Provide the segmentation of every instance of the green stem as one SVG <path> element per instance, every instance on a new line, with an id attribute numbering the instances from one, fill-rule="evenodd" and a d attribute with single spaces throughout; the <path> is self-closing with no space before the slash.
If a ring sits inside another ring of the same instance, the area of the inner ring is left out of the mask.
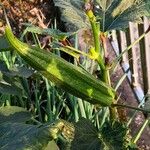
<path id="1" fill-rule="evenodd" d="M 100 39 L 99 41 L 100 33 L 100 29 L 98 28 L 100 28 L 99 24 L 95 21 L 90 19 L 90 21 L 92 29 L 94 39 L 95 51 L 98 53 L 100 53 Z"/>
<path id="2" fill-rule="evenodd" d="M 128 52 L 131 48 L 139 42 L 141 41 L 139 40 L 141 40 L 149 33 L 150 29 L 150 27 L 146 30 L 148 31 L 146 31 L 137 39 L 132 43 L 130 44 L 132 45 L 130 45 L 124 50 L 123 51 L 116 59 L 114 62 L 114 64 L 112 68 L 113 68 L 117 65 L 115 64 L 119 64 L 118 63 L 121 59 L 124 53 Z"/>
<path id="3" fill-rule="evenodd" d="M 73 51 L 74 52 L 76 52 L 78 54 L 82 54 L 84 56 L 88 56 L 86 57 L 91 58 L 91 55 L 88 54 L 80 50 L 79 50 L 76 48 L 69 46 L 65 46 L 63 47 Z"/>
<path id="4" fill-rule="evenodd" d="M 105 65 L 105 61 L 103 56 L 101 55 L 103 54 L 100 43 L 100 23 L 98 22 L 96 22 L 96 16 L 95 18 L 94 14 L 92 10 L 87 10 L 87 12 L 86 13 L 89 19 L 92 29 L 94 41 L 95 53 L 96 53 L 98 54 L 98 58 L 97 56 L 96 60 L 98 63 L 100 67 L 101 71 L 101 80 L 111 85 L 110 80 L 109 71 Z M 116 109 L 111 107 L 110 109 L 109 107 L 110 113 L 110 118 L 111 120 L 115 120 L 117 118 L 116 113 Z"/>
<path id="5" fill-rule="evenodd" d="M 100 77 L 102 81 L 105 81 L 103 82 L 108 83 L 108 79 L 107 74 L 108 74 L 104 64 L 102 61 L 103 61 L 101 57 L 100 58 L 100 54 L 99 57 L 97 59 L 98 65 L 100 66 L 101 70 L 101 77 Z"/>
<path id="6" fill-rule="evenodd" d="M 130 117 L 129 121 L 127 123 L 127 127 L 129 127 L 129 126 L 136 115 L 137 111 L 136 109 L 135 111 L 132 116 L 133 117 Z M 138 106 L 140 108 L 142 106 L 144 101 L 145 101 L 145 97 L 140 103 Z"/>
<path id="7" fill-rule="evenodd" d="M 36 80 L 34 88 L 35 100 L 35 102 L 38 114 L 39 120 L 41 123 L 42 121 L 42 116 L 40 108 L 40 100 L 38 96 L 38 91 L 39 93 L 38 89 L 38 85 L 37 80 Z"/>
<path id="8" fill-rule="evenodd" d="M 85 106 L 84 108 L 83 102 L 79 97 L 78 99 L 78 103 L 80 111 L 82 117 L 87 118 L 85 111 Z"/>
<path id="9" fill-rule="evenodd" d="M 142 134 L 149 121 L 149 119 L 147 118 L 139 130 L 137 134 L 132 140 L 135 145 L 137 141 L 138 141 Z"/>
<path id="10" fill-rule="evenodd" d="M 101 53 L 100 40 L 100 25 L 96 22 L 94 14 L 92 17 L 88 15 L 88 12 L 87 14 L 88 16 L 91 24 L 93 35 L 94 39 L 94 43 L 95 51 L 98 55 L 98 58 L 96 59 L 100 67 L 102 76 L 101 79 L 103 81 L 107 83 L 107 72 L 105 67 L 104 60 L 101 54 L 102 52 Z"/>
<path id="11" fill-rule="evenodd" d="M 10 95 L 6 95 L 5 99 L 6 97 L 6 103 L 5 101 L 6 105 L 7 106 L 11 106 L 11 100 Z"/>
<path id="12" fill-rule="evenodd" d="M 47 92 L 47 111 L 48 121 L 50 121 L 50 123 L 53 119 L 52 113 L 51 102 L 51 96 L 50 89 L 51 91 L 50 86 L 48 81 L 45 77 L 46 88 Z"/>
<path id="13" fill-rule="evenodd" d="M 96 23 L 96 18 L 93 13 L 92 10 L 88 10 L 86 13 L 89 19 L 92 29 L 94 41 L 95 52 L 99 55 L 97 59 L 97 61 L 101 69 L 101 70 L 105 70 L 104 58 L 103 60 L 100 44 L 100 25 L 97 21 Z"/>
<path id="14" fill-rule="evenodd" d="M 102 127 L 104 123 L 105 122 L 108 115 L 109 110 L 107 109 L 109 108 L 102 108 L 102 117 L 100 127 Z"/>
<path id="15" fill-rule="evenodd" d="M 115 107 L 120 107 L 132 109 L 140 111 L 146 113 L 150 113 L 150 110 L 147 110 L 140 108 L 132 106 L 119 104 L 113 104 L 110 106 Z"/>

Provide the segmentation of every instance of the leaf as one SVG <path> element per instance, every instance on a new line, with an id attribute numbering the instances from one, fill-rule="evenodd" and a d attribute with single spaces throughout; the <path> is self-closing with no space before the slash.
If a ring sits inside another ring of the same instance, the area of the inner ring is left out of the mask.
<path id="1" fill-rule="evenodd" d="M 59 149 L 57 145 L 54 140 L 53 140 L 49 142 L 47 146 L 44 150 L 59 150 Z"/>
<path id="2" fill-rule="evenodd" d="M 44 126 L 40 128 L 37 126 L 24 124 L 18 123 L 6 123 L 8 124 L 4 124 L 0 125 L 0 131 L 1 129 L 0 136 L 0 149 L 3 150 L 10 150 L 8 149 L 15 150 L 32 150 L 36 149 L 37 150 L 41 150 L 45 148 L 48 143 L 51 139 L 48 128 L 44 128 L 46 127 Z"/>
<path id="3" fill-rule="evenodd" d="M 100 139 L 98 134 L 98 130 L 94 126 L 89 120 L 83 118 L 80 120 L 75 125 L 75 129 L 74 138 L 71 144 L 71 150 L 101 150 L 99 149 L 103 148 L 103 146 Z"/>
<path id="4" fill-rule="evenodd" d="M 22 89 L 16 85 L 14 84 L 8 84 L 10 83 L 0 81 L 0 93 L 7 94 L 16 95 L 21 96 L 23 93 Z"/>
<path id="5" fill-rule="evenodd" d="M 35 72 L 31 69 L 26 68 L 28 67 L 20 66 L 14 66 L 11 68 L 10 66 L 9 70 L 5 62 L 0 60 L 0 71 L 3 75 L 4 74 L 9 77 L 15 77 L 15 76 L 28 78 L 29 77 Z"/>
<path id="6" fill-rule="evenodd" d="M 82 118 L 81 120 L 74 124 L 74 138 L 72 142 L 71 143 L 71 150 L 112 150 L 123 150 L 132 149 L 130 148 L 136 145 L 132 143 L 131 142 L 131 138 L 129 134 L 128 133 L 128 128 L 123 124 L 117 121 L 112 123 L 107 121 L 104 124 L 100 130 L 99 132 L 90 120 Z"/>
<path id="7" fill-rule="evenodd" d="M 82 52 L 80 50 L 79 52 L 75 51 L 77 49 L 73 50 L 75 49 L 70 49 L 66 46 L 59 45 L 61 44 L 57 42 L 52 42 L 51 46 L 52 44 L 52 49 L 57 50 L 63 51 L 64 52 L 77 59 L 79 59 L 80 56 Z M 81 53 L 80 54 L 80 52 L 81 52 Z"/>
<path id="8" fill-rule="evenodd" d="M 15 95 L 23 96 L 23 88 L 19 78 L 17 77 L 22 77 L 27 78 L 31 76 L 34 72 L 32 69 L 29 69 L 25 67 L 21 67 L 19 66 L 11 68 L 8 69 L 6 63 L 4 61 L 0 61 L 0 93 L 6 94 L 10 94 Z"/>
<path id="9" fill-rule="evenodd" d="M 50 28 L 44 29 L 34 26 L 30 26 L 28 27 L 24 30 L 24 34 L 26 34 L 26 32 L 37 33 L 35 34 L 49 35 L 53 37 L 54 38 L 58 39 L 59 40 L 63 40 L 67 38 L 68 37 L 73 36 L 71 35 L 76 34 L 74 32 L 70 32 L 64 33 L 66 32 L 61 32 L 60 30 L 56 29 L 52 29 Z"/>
<path id="10" fill-rule="evenodd" d="M 23 89 L 21 84 L 19 80 L 19 79 L 12 77 L 8 75 L 9 76 L 5 75 L 8 73 L 8 74 L 10 73 L 12 75 L 9 71 L 10 70 L 5 70 L 8 68 L 2 68 L 2 67 L 0 68 L 4 71 L 0 71 L 0 93 L 7 94 L 9 94 L 21 96 L 23 95 Z"/>
<path id="11" fill-rule="evenodd" d="M 45 124 L 41 126 L 37 125 L 32 125 L 20 123 L 8 123 L 0 124 L 0 145 L 0 149 L 3 150 L 43 150 L 47 147 L 48 142 L 58 137 L 58 135 L 61 131 L 63 128 L 63 122 L 59 121 L 59 120 L 51 124 Z"/>
<path id="12" fill-rule="evenodd" d="M 12 76 L 13 77 L 18 76 L 16 77 L 20 77 L 29 78 L 32 74 L 33 76 L 34 70 L 32 69 L 30 69 L 26 67 L 22 66 L 23 67 L 19 66 L 15 66 L 12 68 L 10 68 L 9 72 L 6 73 L 7 77 L 9 74 L 10 78 Z"/>
<path id="13" fill-rule="evenodd" d="M 8 42 L 4 36 L 3 36 L 1 37 L 0 38 L 0 52 L 10 50 L 10 47 Z"/>
<path id="14" fill-rule="evenodd" d="M 86 15 L 84 11 L 83 12 L 84 1 L 78 0 L 54 0 L 54 2 L 55 6 L 59 7 L 61 12 L 61 19 L 64 23 L 65 21 L 66 27 L 67 27 L 69 31 L 76 31 L 82 28 L 89 28 L 90 26 L 90 24 Z"/>
<path id="15" fill-rule="evenodd" d="M 128 27 L 128 23 L 131 21 L 132 22 L 136 22 L 141 23 L 142 20 L 141 19 L 142 16 L 149 16 L 150 14 L 150 1 L 148 0 L 97 0 L 97 2 L 99 5 L 99 9 L 97 9 L 97 14 L 100 18 L 101 25 L 101 29 L 103 32 L 108 31 L 115 29 L 124 29 Z"/>
<path id="16" fill-rule="evenodd" d="M 102 128 L 100 133 L 104 143 L 105 143 L 105 148 L 108 150 L 122 150 L 127 149 L 128 145 L 129 147 L 130 142 L 130 138 L 128 134 L 126 133 L 128 133 L 128 129 L 125 125 L 121 123 L 116 121 L 113 123 L 106 121 Z"/>
<path id="17" fill-rule="evenodd" d="M 108 31 L 115 29 L 120 30 L 118 29 L 123 29 L 127 28 L 130 21 L 135 22 L 141 23 L 142 21 L 141 17 L 144 16 L 150 16 L 150 1 L 148 0 L 96 0 L 96 1 L 100 8 L 96 7 L 96 14 L 97 18 L 100 18 L 101 27 L 101 31 L 105 32 Z M 62 20 L 65 21 L 66 25 L 71 31 L 73 30 L 77 30 L 83 28 L 89 28 L 89 22 L 84 12 L 83 5 L 84 7 L 84 1 L 76 0 L 54 0 L 55 5 L 59 7 L 61 11 L 62 15 Z"/>
<path id="18" fill-rule="evenodd" d="M 9 71 L 7 66 L 5 62 L 0 60 L 0 72 L 8 72 Z"/>
<path id="19" fill-rule="evenodd" d="M 29 120 L 31 119 L 31 114 L 25 109 L 21 107 L 13 106 L 7 106 L 3 107 L 0 107 L 0 124 L 2 123 L 6 123 L 10 122 L 14 123 L 12 122 L 17 123 L 24 123 Z"/>

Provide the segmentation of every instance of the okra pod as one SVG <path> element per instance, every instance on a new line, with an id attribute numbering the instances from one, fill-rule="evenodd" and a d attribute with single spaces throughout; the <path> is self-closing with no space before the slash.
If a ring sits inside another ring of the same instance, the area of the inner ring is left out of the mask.
<path id="1" fill-rule="evenodd" d="M 60 87 L 64 90 L 68 92 L 69 92 L 75 96 L 79 97 L 93 104 L 99 104 L 103 106 L 109 106 L 112 104 L 115 94 L 114 90 L 110 86 L 103 82 L 97 79 L 93 76 L 81 68 L 74 65 L 68 62 L 62 58 L 52 53 L 36 47 L 33 47 L 27 44 L 22 42 L 15 37 L 9 27 L 6 27 L 5 34 L 6 38 L 8 41 L 11 47 L 32 67 L 39 72 L 49 80 L 55 84 L 55 85 Z"/>

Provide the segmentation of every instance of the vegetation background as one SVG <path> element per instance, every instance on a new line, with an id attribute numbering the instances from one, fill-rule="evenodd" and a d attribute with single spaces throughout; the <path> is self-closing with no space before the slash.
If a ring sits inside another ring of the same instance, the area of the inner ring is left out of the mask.
<path id="1" fill-rule="evenodd" d="M 82 117 L 89 119 L 97 126 L 99 120 L 96 115 L 92 114 L 100 112 L 92 106 L 85 103 L 82 106 L 81 100 L 67 93 L 56 87 L 53 83 L 49 82 L 46 78 L 42 77 L 38 74 L 33 74 L 33 70 L 19 57 L 12 53 L 6 52 L 2 52 L 0 57 L 1 62 L 0 66 L 1 70 L 1 74 L 5 72 L 6 77 L 5 80 L 12 84 L 12 88 L 0 88 L 1 90 L 0 100 L 1 106 L 20 106 L 28 109 L 33 114 L 31 123 L 40 125 L 43 123 L 52 122 L 59 118 L 61 118 L 70 122 L 77 121 Z M 64 23 L 61 17 L 62 12 L 60 8 L 55 7 L 53 0 L 20 0 L 16 1 L 10 0 L 1 0 L 2 7 L 0 7 L 0 34 L 3 35 L 7 18 L 11 26 L 14 33 L 18 38 L 23 37 L 24 30 L 26 29 L 27 23 L 32 23 L 32 25 L 38 26 L 42 28 L 56 28 L 64 32 L 70 32 L 74 30 L 70 25 Z M 138 112 L 134 118 L 132 117 L 134 112 L 133 110 L 122 108 L 124 109 L 119 109 L 122 120 L 126 122 L 131 118 L 133 119 L 130 125 L 131 135 L 135 135 L 139 130 L 141 126 L 145 120 L 145 116 L 142 112 Z M 121 94 L 121 99 L 120 103 L 127 104 L 134 106 L 138 106 L 139 104 L 133 90 L 133 85 L 131 86 L 125 76 L 118 89 L 118 93 Z M 25 40 L 29 43 L 39 45 L 47 50 L 51 50 L 51 45 L 47 44 L 53 42 L 50 36 L 38 36 L 33 34 L 33 32 L 31 32 L 25 36 Z M 76 47 L 80 47 L 82 50 L 86 50 L 87 43 L 92 42 L 91 33 L 87 31 L 82 31 L 77 34 L 79 35 L 69 39 L 69 43 L 70 43 Z M 143 133 L 138 141 L 139 148 L 146 150 L 150 149 L 150 143 L 149 139 L 150 135 L 150 131 L 149 127 L 146 127 Z M 115 85 L 122 75 L 123 77 L 125 73 L 123 69 L 119 66 L 116 72 L 112 75 L 111 79 L 113 84 Z M 69 137 L 66 132 L 63 132 L 63 136 L 57 142 L 58 146 L 65 147 L 65 143 L 68 141 L 64 137 Z M 113 45 L 116 41 L 120 42 L 119 38 L 114 36 L 118 35 L 121 36 L 121 33 L 113 32 L 109 38 Z M 108 59 L 113 60 L 116 56 L 114 49 L 111 44 L 108 51 L 110 58 Z M 65 53 L 61 53 L 61 57 L 65 58 L 67 61 L 74 62 L 73 57 Z M 142 89 L 144 85 L 141 79 L 143 80 L 143 74 L 139 73 L 138 76 Z M 85 64 L 88 70 L 90 66 L 91 62 L 92 63 L 89 59 Z M 138 64 L 138 67 L 142 73 L 142 70 L 141 64 Z M 131 38 L 130 32 L 127 31 L 127 37 L 129 36 Z M 91 71 L 97 75 L 97 70 L 93 71 L 95 68 Z M 2 42 L 3 43 L 2 47 L 4 47 L 4 43 L 1 39 L 0 46 Z M 133 28 L 133 33 L 136 34 L 135 28 Z M 55 51 L 56 54 L 60 55 L 59 51 Z M 15 80 L 15 83 L 11 83 L 10 80 Z M 55 149 L 59 148 L 54 144 Z M 70 128 L 67 130 L 71 131 L 73 129 Z M 25 115 L 25 118 L 31 117 Z M 119 42 L 118 46 L 121 47 L 121 45 Z M 3 87 L 2 83 L 0 82 L 1 87 Z M 78 99 L 78 102 L 74 101 L 74 100 Z M 129 46 L 130 42 L 129 39 L 128 43 Z M 129 63 L 133 65 L 133 62 Z M 130 71 L 133 71 L 132 67 Z M 89 125 L 88 127 L 93 128 Z M 84 109 L 82 108 L 84 105 Z M 78 143 L 74 143 L 75 145 Z"/>

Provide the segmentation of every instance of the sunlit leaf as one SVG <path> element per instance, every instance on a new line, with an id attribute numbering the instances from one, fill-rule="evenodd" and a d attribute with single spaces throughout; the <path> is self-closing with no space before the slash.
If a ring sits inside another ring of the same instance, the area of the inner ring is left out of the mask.
<path id="1" fill-rule="evenodd" d="M 149 16 L 150 14 L 150 1 L 148 0 L 95 0 L 94 3 L 96 2 L 99 7 L 95 7 L 94 11 L 97 17 L 101 23 L 101 30 L 104 31 L 109 31 L 115 29 L 123 29 L 128 27 L 128 24 L 130 21 L 139 23 L 142 22 L 141 16 Z M 66 24 L 68 29 L 71 28 L 71 30 L 76 30 L 89 27 L 89 23 L 84 12 L 84 1 L 76 0 L 54 0 L 55 5 L 59 7 L 61 11 L 62 15 L 62 19 Z"/>
<path id="2" fill-rule="evenodd" d="M 72 31 L 76 31 L 82 28 L 88 28 L 89 26 L 89 22 L 87 17 L 84 11 L 83 12 L 84 1 L 80 0 L 54 0 L 54 2 L 55 6 L 59 7 L 61 11 L 61 18 L 64 23 L 65 21 L 66 27 L 67 25 L 68 30 Z"/>
<path id="3" fill-rule="evenodd" d="M 59 148 L 54 140 L 53 140 L 49 142 L 47 146 L 44 150 L 59 150 Z"/>
<path id="4" fill-rule="evenodd" d="M 139 22 L 139 24 L 142 20 L 141 17 L 144 16 L 149 16 L 150 14 L 150 1 L 148 0 L 97 0 L 97 2 L 99 5 L 99 9 L 97 9 L 97 13 L 95 13 L 99 16 L 101 24 L 101 29 L 102 31 L 106 31 L 114 29 L 123 29 L 128 27 L 129 20 L 130 21 L 135 22 Z"/>

